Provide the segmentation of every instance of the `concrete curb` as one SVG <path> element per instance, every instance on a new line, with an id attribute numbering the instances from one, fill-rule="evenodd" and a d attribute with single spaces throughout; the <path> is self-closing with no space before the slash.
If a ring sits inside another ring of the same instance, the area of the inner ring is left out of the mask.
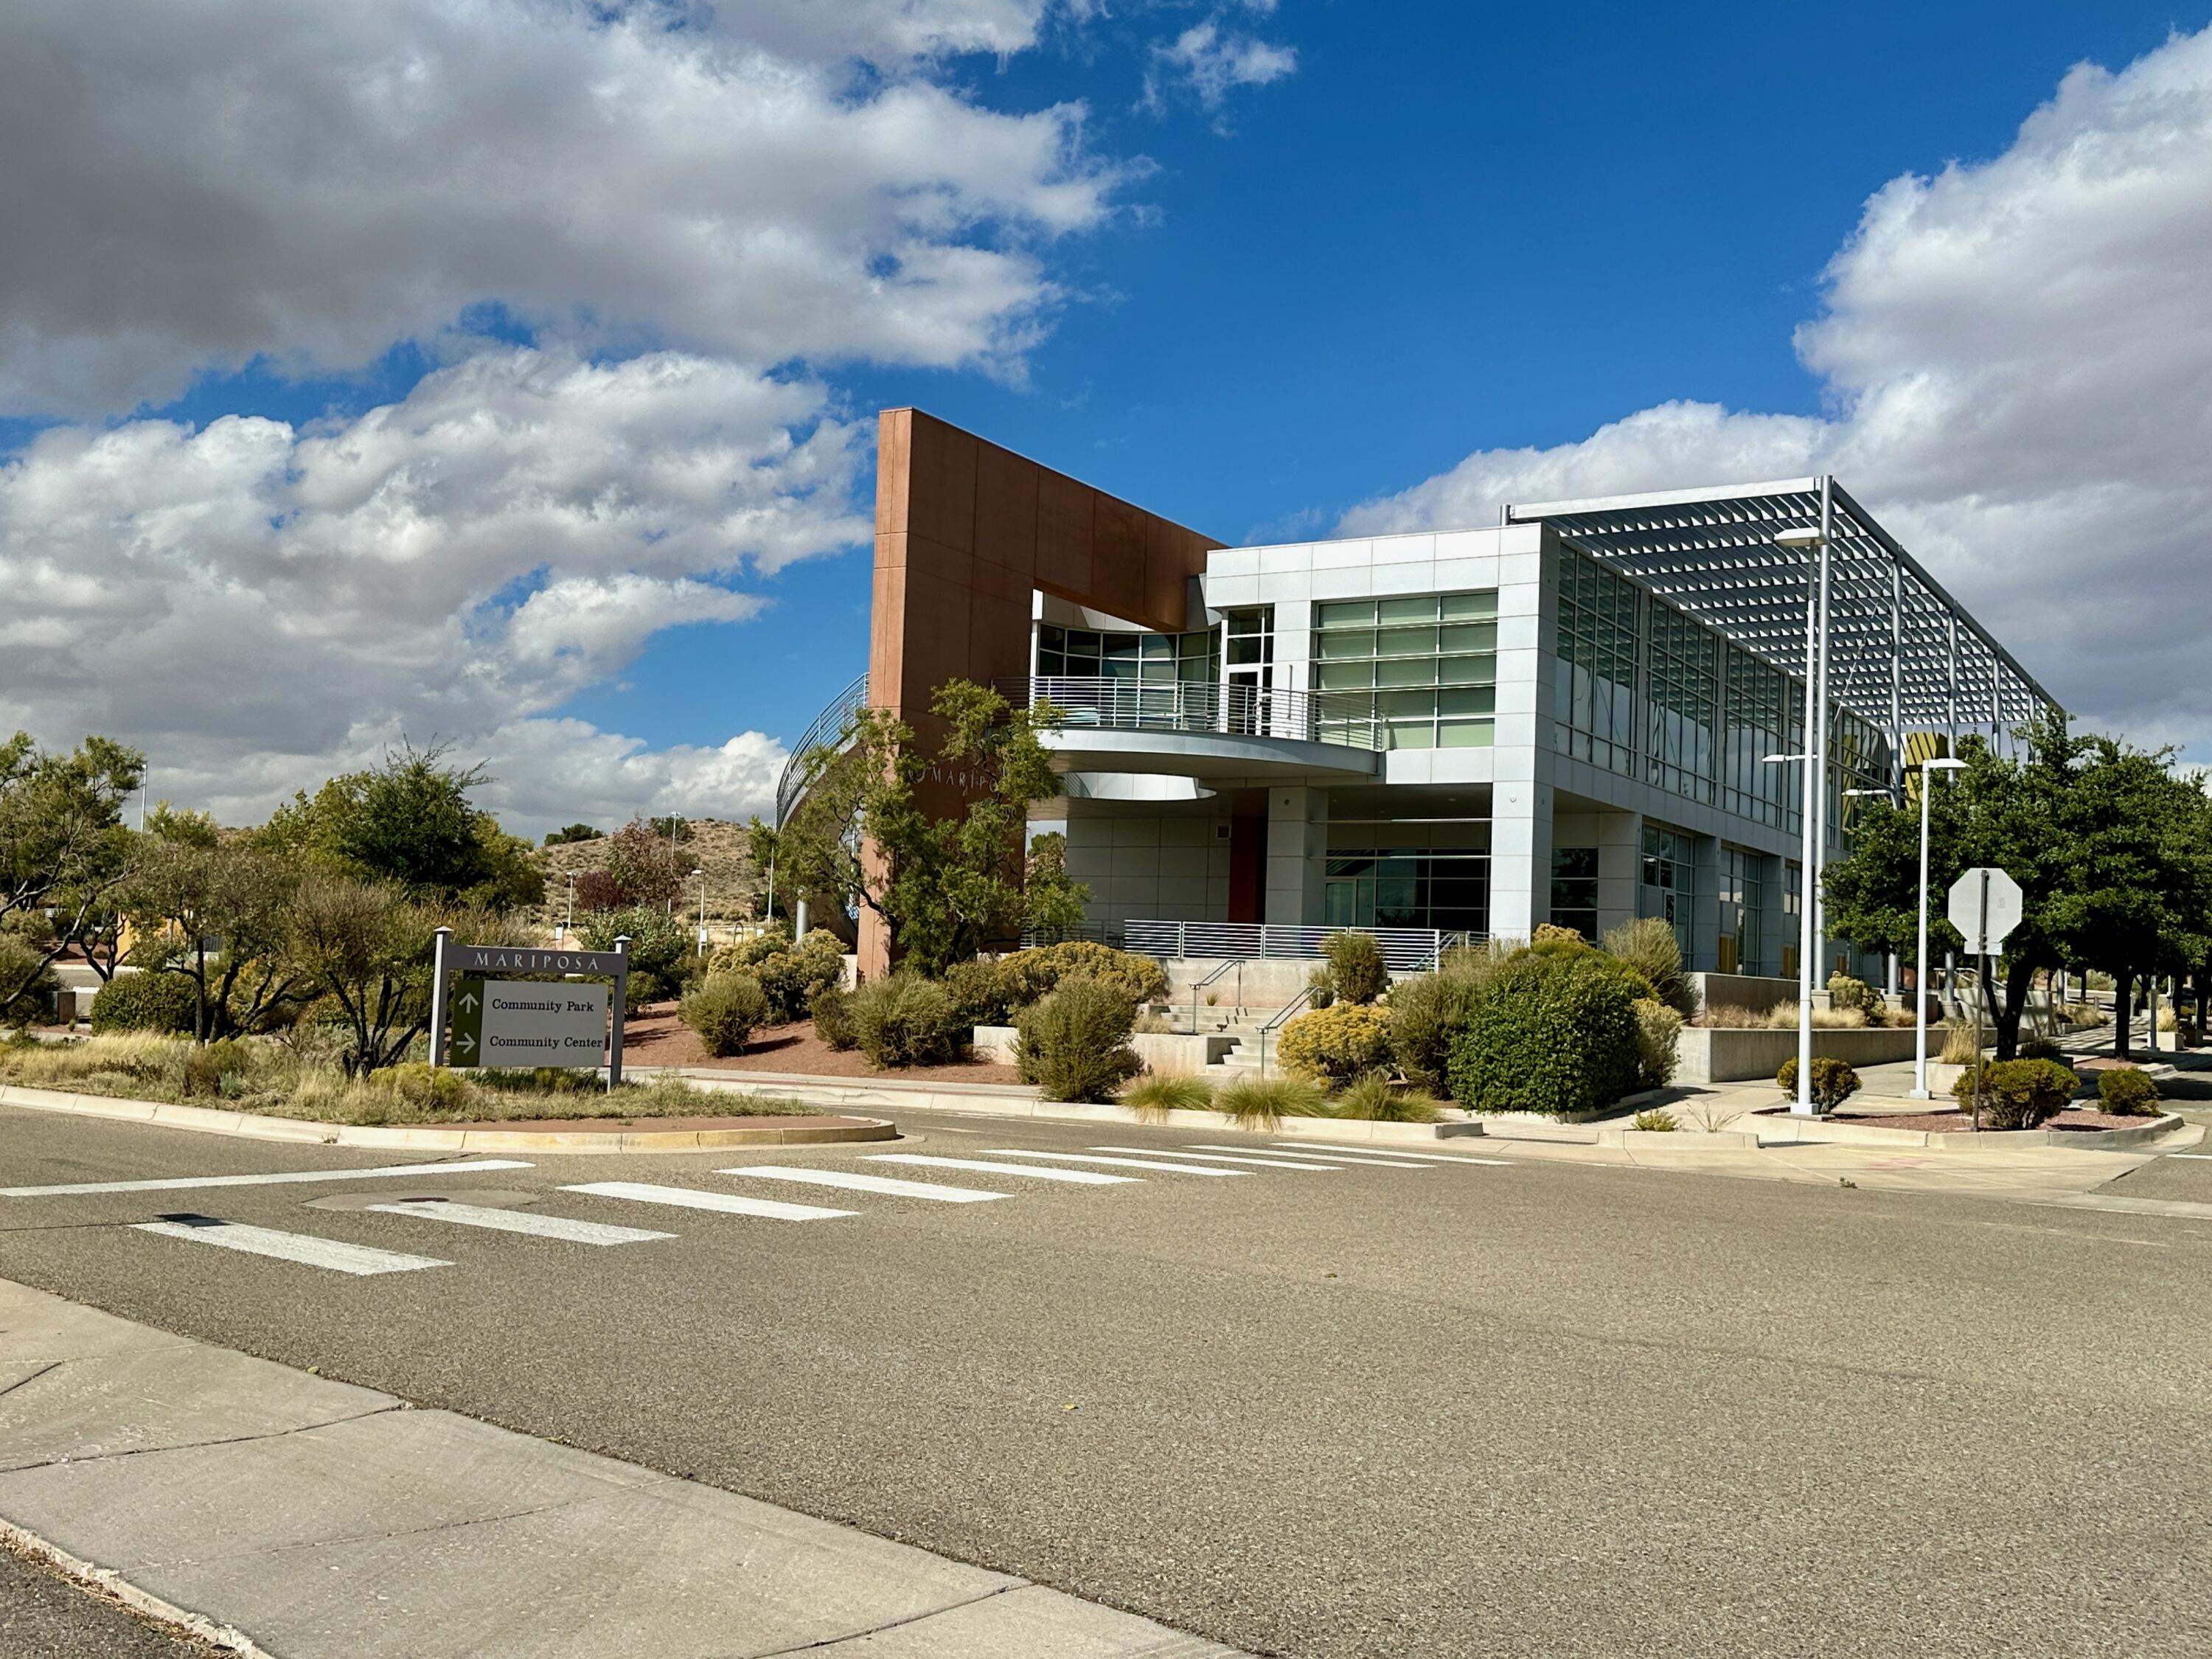
<path id="1" fill-rule="evenodd" d="M 243 1633 L 176 1606 L 129 1583 L 114 1571 L 80 1559 L 49 1540 L 0 1517 L 0 1538 L 46 1563 L 93 1593 L 110 1598 L 131 1610 L 181 1632 L 238 1659 L 278 1659 Z"/>
<path id="2" fill-rule="evenodd" d="M 2168 1115 L 2123 1129 L 2089 1132 L 2054 1130 L 1984 1131 L 1970 1134 L 1958 1132 L 1887 1129 L 1873 1124 L 1832 1122 L 1820 1117 L 1788 1122 L 1764 1120 L 1756 1132 L 1762 1146 L 1779 1146 L 1815 1144 L 1840 1144 L 1912 1147 L 1963 1154 L 2043 1146 L 2087 1152 L 2134 1151 L 2185 1126 L 2180 1117 Z"/>
<path id="3" fill-rule="evenodd" d="M 86 1583 L 259 1659 L 597 1659 L 605 1654 L 793 1653 L 959 1656 L 961 1659 L 1242 1659 L 1233 1650 L 1025 1580 L 695 1482 L 156 1330 L 0 1279 L 0 1328 L 10 1337 L 9 1407 L 0 1422 L 0 1526 Z"/>
<path id="4" fill-rule="evenodd" d="M 679 1152 L 758 1146 L 818 1145 L 895 1139 L 899 1133 L 889 1120 L 868 1118 L 847 1126 L 801 1128 L 769 1124 L 715 1130 L 525 1131 L 414 1126 L 338 1125 L 167 1103 L 0 1085 L 0 1105 L 243 1138 L 373 1149 L 595 1153 Z"/>
<path id="5" fill-rule="evenodd" d="M 735 1092 L 768 1094 L 824 1105 L 898 1106 L 1047 1121 L 1179 1127 L 1218 1133 L 1239 1127 L 1227 1115 L 1211 1111 L 1176 1111 L 1146 1115 L 1123 1105 L 1043 1102 L 1035 1088 L 992 1085 L 946 1085 L 894 1081 L 811 1079 L 782 1074 L 707 1073 L 686 1069 L 680 1073 L 687 1079 Z M 1414 1144 L 1483 1136 L 1485 1130 L 1480 1121 L 1445 1121 L 1431 1124 L 1286 1117 L 1269 1134 L 1320 1140 Z"/>

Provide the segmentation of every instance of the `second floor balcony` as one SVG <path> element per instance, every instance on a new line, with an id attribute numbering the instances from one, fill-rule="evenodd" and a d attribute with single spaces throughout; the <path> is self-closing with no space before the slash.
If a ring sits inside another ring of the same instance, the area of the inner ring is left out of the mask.
<path id="1" fill-rule="evenodd" d="M 1145 682 L 1132 678 L 1042 676 L 1000 681 L 998 687 L 1009 700 L 1027 706 L 1048 705 L 1055 714 L 1044 740 L 1068 770 L 1108 768 L 1168 770 L 1194 776 L 1377 775 L 1389 736 L 1369 696 L 1271 688 L 1237 681 Z"/>

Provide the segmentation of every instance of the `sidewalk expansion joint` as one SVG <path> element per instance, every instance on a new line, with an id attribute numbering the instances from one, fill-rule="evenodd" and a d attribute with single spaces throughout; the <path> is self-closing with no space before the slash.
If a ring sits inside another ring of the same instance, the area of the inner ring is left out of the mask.
<path id="1" fill-rule="evenodd" d="M 64 1455 L 14 1465 L 0 1465 L 0 1474 L 12 1474 L 38 1469 L 118 1462 L 140 1456 L 277 1440 L 310 1433 L 388 1413 L 414 1409 L 405 1402 L 396 1401 L 390 1404 L 318 1422 L 280 1430 L 211 1439 L 128 1448 L 76 1456 Z"/>
<path id="2" fill-rule="evenodd" d="M 3 1397 L 15 1389 L 46 1376 L 57 1370 L 65 1362 L 59 1359 L 45 1364 L 36 1370 L 0 1389 L 0 1397 Z"/>
<path id="3" fill-rule="evenodd" d="M 831 1650 L 890 1631 L 909 1627 L 958 1610 L 978 1605 L 1016 1589 L 1030 1587 L 1029 1581 L 1018 1579 L 974 1595 L 915 1614 L 864 1629 L 750 1656 L 750 1659 L 788 1659 L 788 1656 Z"/>

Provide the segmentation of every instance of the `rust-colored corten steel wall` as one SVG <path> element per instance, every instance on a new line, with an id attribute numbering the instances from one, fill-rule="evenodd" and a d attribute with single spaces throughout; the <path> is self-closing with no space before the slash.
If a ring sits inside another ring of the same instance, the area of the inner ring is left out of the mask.
<path id="1" fill-rule="evenodd" d="M 870 704 L 900 714 L 927 744 L 937 738 L 927 711 L 937 687 L 957 677 L 984 683 L 1029 672 L 1032 591 L 1038 590 L 1163 632 L 1185 629 L 1188 578 L 1203 573 L 1206 552 L 1222 544 L 915 410 L 896 408 L 879 415 L 875 552 L 869 673 Z M 864 912 L 860 939 L 861 972 L 878 975 L 889 968 L 889 945 L 870 913 Z M 958 799 L 949 783 L 947 808 Z"/>

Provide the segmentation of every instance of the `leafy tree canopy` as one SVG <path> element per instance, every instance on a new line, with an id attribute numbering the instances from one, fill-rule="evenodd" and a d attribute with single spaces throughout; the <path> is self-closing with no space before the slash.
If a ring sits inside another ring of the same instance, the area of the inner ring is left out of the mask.
<path id="1" fill-rule="evenodd" d="M 122 807 L 143 778 L 143 757 L 138 751 L 95 734 L 68 753 L 41 750 L 27 732 L 19 732 L 0 744 L 0 921 L 52 914 L 50 924 L 15 936 L 21 942 L 0 965 L 0 1006 L 12 1005 L 47 976 L 52 963 L 113 912 L 112 894 L 129 868 L 132 837 L 122 824 Z"/>
<path id="2" fill-rule="evenodd" d="M 575 823 L 550 832 L 544 836 L 543 844 L 546 847 L 601 839 L 602 832 L 595 827 L 581 823 Z"/>

